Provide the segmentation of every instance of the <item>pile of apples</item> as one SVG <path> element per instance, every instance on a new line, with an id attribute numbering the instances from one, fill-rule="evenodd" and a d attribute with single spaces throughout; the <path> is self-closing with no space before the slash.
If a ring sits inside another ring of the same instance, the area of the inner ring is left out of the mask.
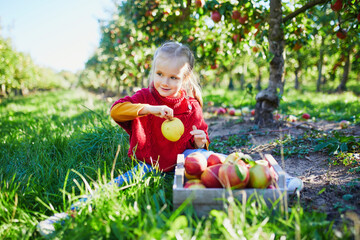
<path id="1" fill-rule="evenodd" d="M 275 183 L 278 179 L 278 176 L 273 168 L 267 160 L 260 160 L 254 161 L 251 156 L 240 152 L 234 152 L 227 156 L 219 153 L 213 153 L 207 158 L 202 154 L 198 152 L 195 152 L 188 155 L 185 159 L 184 165 L 185 169 L 185 176 L 188 181 L 184 184 L 184 188 L 198 189 L 203 188 L 229 188 L 233 189 L 256 188 L 271 188 L 271 189 L 275 188 Z"/>

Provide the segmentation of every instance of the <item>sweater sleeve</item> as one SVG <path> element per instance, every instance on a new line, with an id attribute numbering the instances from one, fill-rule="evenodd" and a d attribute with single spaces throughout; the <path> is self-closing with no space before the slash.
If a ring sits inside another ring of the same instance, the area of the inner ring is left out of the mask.
<path id="1" fill-rule="evenodd" d="M 120 102 L 113 106 L 110 113 L 111 117 L 117 122 L 121 122 L 130 121 L 138 117 L 139 117 L 139 111 L 147 104 L 134 104 L 130 102 Z"/>

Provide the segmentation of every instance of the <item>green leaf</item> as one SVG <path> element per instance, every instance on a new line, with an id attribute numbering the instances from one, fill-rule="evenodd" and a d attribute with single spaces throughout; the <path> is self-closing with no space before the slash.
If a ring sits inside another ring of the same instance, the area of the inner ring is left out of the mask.
<path id="1" fill-rule="evenodd" d="M 352 199 L 353 197 L 353 195 L 351 194 L 345 194 L 345 196 L 344 194 L 342 198 L 346 201 L 348 201 Z"/>
<path id="2" fill-rule="evenodd" d="M 315 153 L 317 151 L 319 151 L 329 146 L 331 143 L 327 142 L 323 142 L 325 143 L 318 144 L 314 149 Z"/>
<path id="3" fill-rule="evenodd" d="M 246 173 L 243 166 L 241 165 L 235 164 L 235 170 L 237 175 L 241 181 L 245 180 L 246 176 Z"/>
<path id="4" fill-rule="evenodd" d="M 327 188 L 323 188 L 316 194 L 318 195 L 322 194 L 326 189 Z"/>
<path id="5" fill-rule="evenodd" d="M 348 150 L 348 148 L 347 143 L 342 143 L 340 146 L 340 150 L 343 152 L 347 152 Z"/>

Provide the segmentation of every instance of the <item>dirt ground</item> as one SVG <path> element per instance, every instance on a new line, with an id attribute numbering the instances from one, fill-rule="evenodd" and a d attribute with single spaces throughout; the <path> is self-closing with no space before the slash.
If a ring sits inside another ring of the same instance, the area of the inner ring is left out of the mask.
<path id="1" fill-rule="evenodd" d="M 280 154 L 275 154 L 280 152 L 281 144 L 276 143 L 276 140 L 283 139 L 285 135 L 295 137 L 302 136 L 307 132 L 314 130 L 326 133 L 333 130 L 343 131 L 346 135 L 360 136 L 360 126 L 351 126 L 346 129 L 340 129 L 339 123 L 322 121 L 316 122 L 297 122 L 291 123 L 284 121 L 280 121 L 269 127 L 257 128 L 250 116 L 242 120 L 238 117 L 225 115 L 221 116 L 216 116 L 205 111 L 204 115 L 209 127 L 209 134 L 210 140 L 219 139 L 225 142 L 230 136 L 237 135 L 251 135 L 248 140 L 252 142 L 252 146 L 228 147 L 224 146 L 227 152 L 241 151 L 251 155 L 254 159 L 259 159 L 261 154 L 272 154 L 287 173 L 293 176 L 300 178 L 304 183 L 304 187 L 300 194 L 300 201 L 304 209 L 310 211 L 315 210 L 327 213 L 329 220 L 335 220 L 335 222 L 339 222 L 351 212 L 355 212 L 355 218 L 359 219 L 360 215 L 360 190 L 359 173 L 355 174 L 348 172 L 349 168 L 342 165 L 334 165 L 329 163 L 330 154 L 323 152 L 315 152 L 311 150 L 314 146 L 308 146 L 309 152 L 288 155 L 282 159 Z M 290 198 L 290 204 L 295 202 L 299 199 L 294 195 Z"/>

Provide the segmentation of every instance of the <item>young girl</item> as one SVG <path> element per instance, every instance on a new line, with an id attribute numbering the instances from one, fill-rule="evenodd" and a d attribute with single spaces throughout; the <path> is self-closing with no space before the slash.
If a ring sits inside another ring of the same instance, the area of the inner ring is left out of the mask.
<path id="1" fill-rule="evenodd" d="M 150 73 L 150 83 L 149 87 L 137 91 L 133 96 L 129 96 L 122 98 L 115 102 L 111 108 L 111 116 L 130 136 L 130 148 L 127 155 L 135 158 L 148 166 L 157 166 L 159 170 L 166 172 L 173 171 L 175 167 L 178 154 L 182 153 L 187 149 L 208 149 L 209 140 L 207 131 L 208 127 L 203 118 L 202 111 L 202 98 L 198 80 L 193 72 L 194 64 L 194 57 L 190 49 L 186 46 L 176 42 L 167 42 L 157 49 L 154 55 L 152 69 Z M 172 142 L 166 139 L 161 132 L 161 126 L 164 121 L 175 117 L 179 118 L 184 125 L 185 130 L 184 133 L 178 141 Z"/>
<path id="2" fill-rule="evenodd" d="M 153 63 L 149 79 L 150 84 L 148 88 L 141 89 L 132 96 L 128 96 L 120 99 L 113 104 L 111 108 L 111 116 L 129 135 L 130 147 L 128 153 L 129 157 L 135 157 L 139 162 L 133 169 L 114 179 L 110 184 L 114 183 L 120 186 L 127 182 L 131 181 L 135 173 L 144 175 L 150 171 L 172 172 L 175 167 L 177 159 L 177 155 L 182 153 L 186 156 L 192 152 L 198 151 L 207 156 L 213 152 L 207 151 L 210 140 L 207 133 L 208 127 L 203 118 L 202 111 L 202 97 L 198 80 L 194 73 L 194 56 L 190 49 L 186 46 L 176 42 L 166 42 L 156 50 L 153 59 Z M 184 125 L 184 133 L 178 141 L 172 142 L 166 139 L 161 132 L 161 126 L 164 121 L 174 117 L 179 118 Z M 59 213 L 39 223 L 38 229 L 41 234 L 45 236 L 55 231 L 54 224 L 68 217 L 68 213 Z M 84 202 L 88 200 L 92 196 L 88 196 L 72 206 L 71 210 L 75 210 Z"/>

